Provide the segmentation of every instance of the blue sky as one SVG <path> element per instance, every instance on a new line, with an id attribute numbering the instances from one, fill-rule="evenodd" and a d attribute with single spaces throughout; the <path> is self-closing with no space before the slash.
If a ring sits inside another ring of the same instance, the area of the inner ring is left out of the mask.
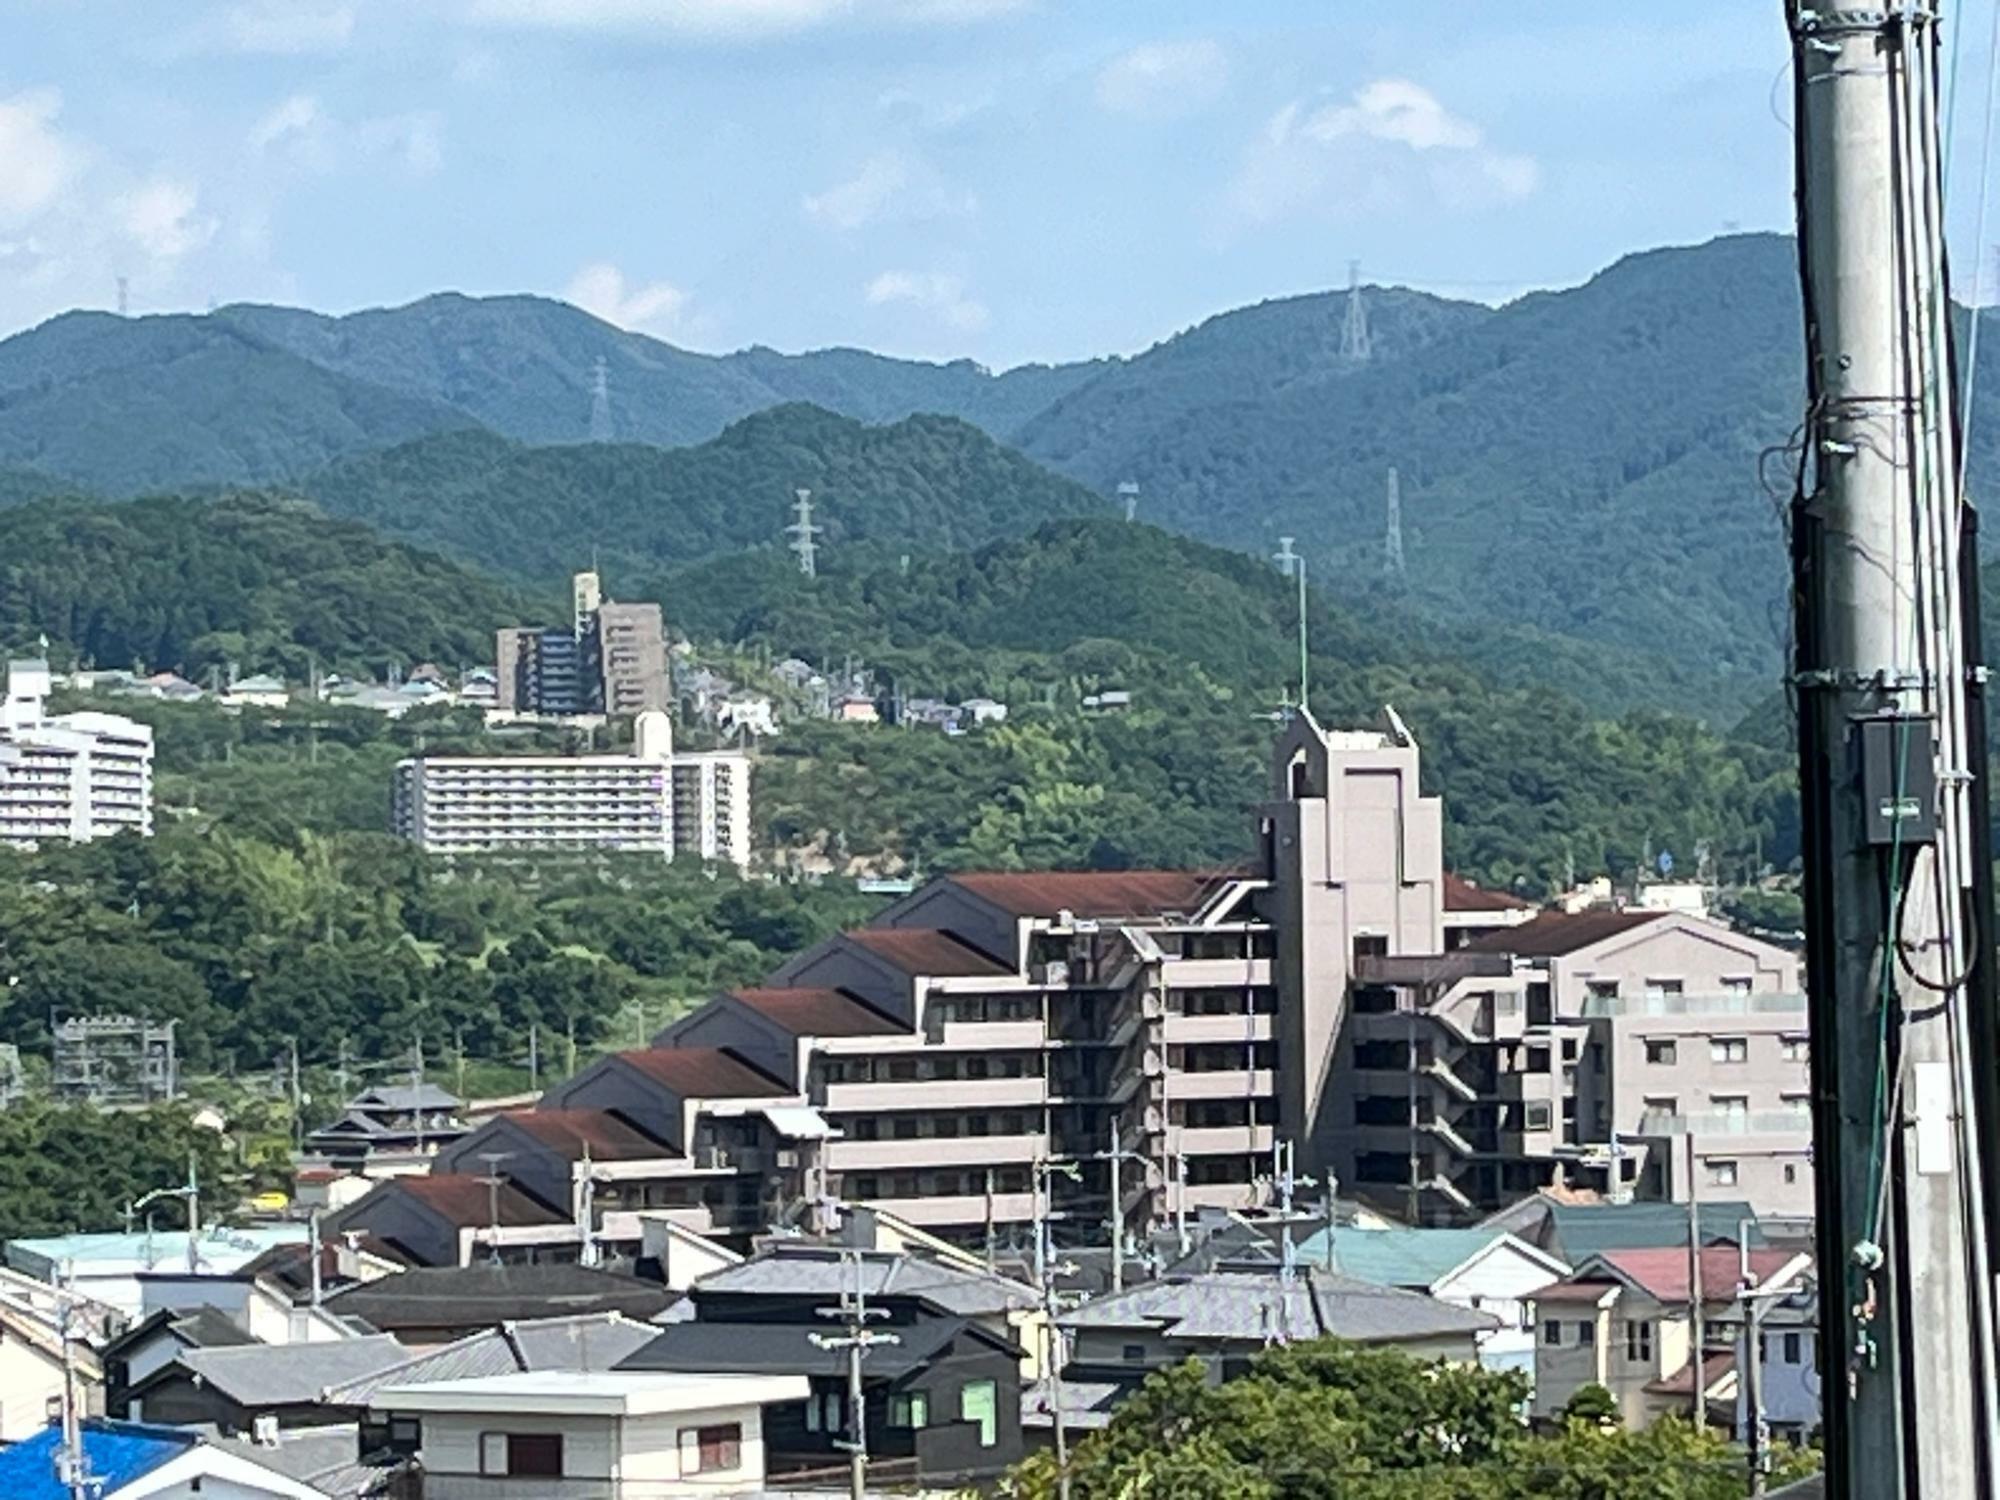
<path id="1" fill-rule="evenodd" d="M 123 274 L 136 312 L 265 299 L 337 311 L 408 300 L 439 288 L 562 294 L 614 320 L 695 348 L 860 346 L 925 357 L 969 356 L 995 366 L 1136 350 L 1225 307 L 1343 282 L 1351 258 L 1367 276 L 1495 302 L 1527 288 L 1575 283 L 1632 249 L 1790 223 L 1789 98 L 1779 0 L 1691 0 L 1665 9 L 1594 0 L 1281 3 L 1277 0 L 127 0 L 0 0 L 0 334 L 76 305 L 109 306 Z M 1983 108 L 1986 0 L 1968 15 L 1961 120 Z M 1970 201 L 1972 151 L 1963 150 L 1953 189 Z"/>

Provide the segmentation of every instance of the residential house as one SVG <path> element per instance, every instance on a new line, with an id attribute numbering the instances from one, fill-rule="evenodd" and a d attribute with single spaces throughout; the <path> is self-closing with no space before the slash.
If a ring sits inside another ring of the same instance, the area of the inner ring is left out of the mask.
<path id="1" fill-rule="evenodd" d="M 785 1374 L 540 1371 L 390 1386 L 374 1393 L 370 1409 L 389 1427 L 414 1423 L 425 1500 L 516 1500 L 529 1495 L 641 1494 L 656 1500 L 759 1492 L 766 1481 L 764 1409 L 804 1400 L 809 1385 L 804 1375 Z"/>
<path id="2" fill-rule="evenodd" d="M 88 1312 L 65 1315 L 57 1307 L 36 1305 L 8 1296 L 0 1296 L 0 1445 L 30 1439 L 48 1423 L 51 1410 L 58 1409 L 65 1390 L 64 1342 L 67 1335 L 70 1353 L 70 1380 L 74 1380 L 88 1411 L 97 1414 L 104 1410 L 104 1380 L 101 1356 L 82 1335 L 91 1321 Z"/>
<path id="3" fill-rule="evenodd" d="M 455 1096 L 434 1084 L 375 1086 L 349 1100 L 338 1118 L 305 1137 L 304 1146 L 309 1160 L 341 1170 L 379 1177 L 423 1170 L 439 1149 L 464 1135 L 469 1127 L 457 1116 L 462 1104 Z"/>
<path id="4" fill-rule="evenodd" d="M 1514 1369 L 1533 1377 L 1536 1342 L 1531 1310 L 1533 1296 L 1571 1274 L 1569 1265 L 1509 1234 L 1481 1228 L 1399 1228 L 1382 1230 L 1321 1231 L 1298 1246 L 1297 1259 L 1370 1284 L 1421 1293 L 1451 1305 L 1491 1314 L 1499 1325 L 1478 1337 L 1480 1364 L 1490 1369 Z"/>
<path id="5" fill-rule="evenodd" d="M 324 1500 L 324 1492 L 185 1429 L 93 1418 L 81 1424 L 79 1446 L 92 1500 L 177 1500 L 197 1496 L 204 1500 Z M 0 1449 L 0 1493 L 12 1500 L 72 1500 L 78 1492 L 62 1479 L 57 1460 L 64 1436 L 59 1426 L 47 1426 L 30 1438 Z"/>
<path id="6" fill-rule="evenodd" d="M 219 700 L 226 708 L 254 707 L 280 709 L 290 706 L 290 690 L 281 678 L 270 674 L 259 674 L 235 680 L 221 694 Z"/>
<path id="7" fill-rule="evenodd" d="M 1705 1400 L 1734 1398 L 1734 1362 L 1726 1335 L 1698 1353 L 1693 1346 L 1693 1276 L 1697 1263 L 1685 1248 L 1610 1251 L 1583 1261 L 1569 1278 L 1543 1290 L 1533 1301 L 1538 1335 L 1532 1413 L 1539 1418 L 1555 1417 L 1582 1386 L 1597 1384 L 1609 1390 L 1628 1426 L 1645 1426 L 1664 1412 L 1691 1410 L 1697 1377 Z M 1724 1331 L 1736 1317 L 1739 1292 L 1747 1282 L 1770 1294 L 1810 1274 L 1811 1256 L 1787 1249 L 1714 1246 L 1699 1251 L 1700 1299 L 1707 1327 Z"/>
<path id="8" fill-rule="evenodd" d="M 409 1350 L 392 1335 L 377 1334 L 333 1342 L 198 1346 L 184 1348 L 123 1388 L 123 1405 L 140 1420 L 184 1426 L 210 1426 L 220 1433 L 253 1435 L 261 1430 L 321 1426 L 327 1421 L 322 1394 L 326 1388 L 402 1362 Z"/>
<path id="9" fill-rule="evenodd" d="M 385 1179 L 371 1192 L 324 1220 L 326 1236 L 335 1240 L 351 1235 L 367 1238 L 411 1266 L 454 1267 L 469 1265 L 477 1258 L 498 1254 L 510 1259 L 578 1259 L 577 1234 L 572 1219 L 511 1183 L 494 1177 L 448 1172 Z"/>
<path id="10" fill-rule="evenodd" d="M 136 1323 L 105 1345 L 102 1351 L 105 1389 L 104 1408 L 111 1417 L 135 1418 L 130 1387 L 175 1361 L 185 1350 L 216 1347 L 240 1347 L 260 1342 L 227 1315 L 210 1306 L 190 1310 L 162 1307 Z"/>
<path id="11" fill-rule="evenodd" d="M 1822 1379 L 1818 1357 L 1818 1311 L 1815 1280 L 1809 1276 L 1798 1280 L 1796 1292 L 1760 1309 L 1754 1329 L 1747 1316 L 1734 1324 L 1735 1399 L 1730 1413 L 1737 1441 L 1749 1443 L 1753 1418 L 1748 1375 L 1752 1337 L 1756 1337 L 1764 1419 L 1768 1434 L 1779 1442 L 1802 1443 L 1820 1427 Z"/>
<path id="12" fill-rule="evenodd" d="M 655 1283 L 582 1266 L 528 1264 L 416 1269 L 346 1288 L 325 1300 L 326 1312 L 392 1335 L 404 1345 L 428 1346 L 449 1342 L 471 1332 L 522 1320 L 614 1312 L 641 1323 L 658 1317 L 678 1296 Z"/>
<path id="13" fill-rule="evenodd" d="M 194 1237 L 182 1232 L 89 1233 L 12 1239 L 5 1246 L 6 1265 L 36 1280 L 84 1294 L 134 1320 L 146 1313 L 141 1276 L 154 1271 L 181 1270 L 196 1275 L 229 1276 L 276 1245 L 305 1242 L 309 1228 L 302 1224 L 206 1225 Z"/>
<path id="14" fill-rule="evenodd" d="M 1692 1209 L 1688 1203 L 1648 1202 L 1610 1203 L 1593 1194 L 1582 1200 L 1545 1193 L 1533 1194 L 1481 1221 L 1481 1228 L 1511 1234 L 1573 1266 L 1599 1254 L 1619 1250 L 1686 1247 L 1689 1242 L 1689 1217 L 1694 1213 L 1703 1245 L 1764 1245 L 1771 1236 L 1747 1200 L 1704 1200 Z"/>
<path id="15" fill-rule="evenodd" d="M 831 717 L 839 722 L 865 724 L 876 724 L 880 722 L 880 711 L 873 698 L 857 693 L 849 693 L 834 699 L 831 708 Z"/>

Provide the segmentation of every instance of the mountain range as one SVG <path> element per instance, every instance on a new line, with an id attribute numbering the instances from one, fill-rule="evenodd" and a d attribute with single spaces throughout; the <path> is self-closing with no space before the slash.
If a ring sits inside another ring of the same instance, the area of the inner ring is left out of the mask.
<path id="1" fill-rule="evenodd" d="M 929 364 L 846 350 L 695 355 L 541 298 L 434 296 L 401 308 L 333 317 L 275 307 L 230 306 L 204 317 L 121 318 L 76 312 L 0 343 L 0 504 L 36 490 L 15 468 L 108 495 L 277 483 L 391 532 L 524 576 L 552 576 L 593 546 L 660 568 L 777 539 L 795 486 L 820 489 L 828 545 L 865 539 L 917 549 L 972 545 L 1062 514 L 1089 514 L 1131 480 L 1143 520 L 1257 555 L 1294 536 L 1315 582 L 1359 609 L 1458 631 L 1474 660 L 1620 678 L 1607 696 L 1734 713 L 1769 689 L 1784 640 L 1783 450 L 1799 422 L 1802 384 L 1795 255 L 1787 238 L 1745 235 L 1629 256 L 1581 286 L 1490 307 L 1394 288 L 1364 289 L 1370 356 L 1343 353 L 1348 293 L 1289 297 L 1218 315 L 1135 356 L 992 373 L 968 362 Z M 1984 381 L 1968 411 L 1974 491 L 2000 471 L 2000 404 Z M 1398 471 L 1405 572 L 1385 570 L 1385 487 Z M 585 444 L 600 359 L 615 444 Z"/>

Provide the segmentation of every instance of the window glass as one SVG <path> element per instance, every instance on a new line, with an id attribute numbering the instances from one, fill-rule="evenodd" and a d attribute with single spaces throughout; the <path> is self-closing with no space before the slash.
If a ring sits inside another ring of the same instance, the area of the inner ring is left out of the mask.
<path id="1" fill-rule="evenodd" d="M 993 1380 L 969 1381 L 960 1391 L 960 1418 L 978 1424 L 981 1447 L 993 1447 L 997 1442 L 997 1386 Z"/>

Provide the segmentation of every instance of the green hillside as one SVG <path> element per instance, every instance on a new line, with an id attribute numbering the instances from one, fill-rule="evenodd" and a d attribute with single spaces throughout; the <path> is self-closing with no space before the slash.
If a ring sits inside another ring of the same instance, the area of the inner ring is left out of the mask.
<path id="1" fill-rule="evenodd" d="M 70 501 L 34 502 L 0 510 L 0 647 L 22 649 L 44 634 L 63 653 L 105 667 L 177 668 L 192 675 L 233 662 L 245 672 L 275 668 L 303 678 L 310 663 L 379 673 L 429 660 L 451 667 L 490 660 L 496 627 L 548 613 L 542 601 L 413 548 L 384 542 L 362 526 L 329 520 L 297 501 L 240 495 L 219 500 L 148 499 L 122 504 Z"/>
<path id="2" fill-rule="evenodd" d="M 611 326 L 563 302 L 528 296 L 477 298 L 442 293 L 401 308 L 371 310 L 335 318 L 283 307 L 237 306 L 221 309 L 213 317 L 338 373 L 462 409 L 496 431 L 530 443 L 576 443 L 588 438 L 595 361 L 605 360 L 614 438 L 622 441 L 674 445 L 703 442 L 746 415 L 787 402 L 806 401 L 868 422 L 891 422 L 919 412 L 958 416 L 1003 436 L 1096 372 L 1097 365 L 1030 366 L 996 376 L 967 360 L 941 364 L 895 359 L 851 348 L 788 356 L 762 346 L 723 356 L 698 354 Z"/>
<path id="3" fill-rule="evenodd" d="M 1014 709 L 1007 723 L 954 741 L 932 731 L 807 724 L 784 733 L 760 772 L 758 814 L 772 845 L 865 857 L 878 849 L 921 866 L 1203 863 L 1246 853 L 1276 707 L 1296 670 L 1292 587 L 1259 562 L 1140 525 L 1063 520 L 969 555 L 874 567 L 846 558 L 806 583 L 771 556 L 739 555 L 670 575 L 661 591 L 677 628 L 770 658 L 794 654 L 833 667 L 856 655 L 903 697 L 995 696 Z M 1688 851 L 1705 842 L 1726 868 L 1742 866 L 1755 849 L 1786 859 L 1793 835 L 1788 753 L 1734 743 L 1683 718 L 1644 712 L 1608 719 L 1547 688 L 1499 685 L 1416 628 L 1388 630 L 1315 593 L 1310 612 L 1313 710 L 1327 723 L 1373 724 L 1392 702 L 1423 742 L 1431 783 L 1446 797 L 1450 859 L 1470 873 L 1545 889 L 1565 869 L 1631 868 L 1647 846 Z M 1133 694 L 1130 713 L 1096 718 L 1079 711 L 1082 696 L 1109 688 Z"/>
<path id="4" fill-rule="evenodd" d="M 184 316 L 123 319 L 100 313 L 72 313 L 0 342 L 0 464 L 35 469 L 111 496 L 220 483 L 259 483 L 299 476 L 352 452 L 398 443 L 422 434 L 472 426 L 473 419 L 443 404 L 339 375 L 215 320 Z"/>
<path id="5" fill-rule="evenodd" d="M 0 506 L 20 504 L 28 501 L 75 492 L 79 486 L 30 469 L 0 467 Z"/>
<path id="6" fill-rule="evenodd" d="M 1109 504 L 1082 486 L 1049 473 L 956 418 L 923 416 L 875 428 L 807 406 L 792 405 L 757 413 L 696 448 L 669 450 L 622 443 L 530 448 L 482 433 L 448 434 L 350 460 L 304 482 L 304 491 L 324 509 L 508 573 L 553 579 L 593 556 L 629 575 L 734 550 L 780 543 L 799 487 L 811 487 L 825 550 L 866 542 L 932 550 L 973 545 L 1024 532 L 1051 517 L 1104 512 Z"/>

